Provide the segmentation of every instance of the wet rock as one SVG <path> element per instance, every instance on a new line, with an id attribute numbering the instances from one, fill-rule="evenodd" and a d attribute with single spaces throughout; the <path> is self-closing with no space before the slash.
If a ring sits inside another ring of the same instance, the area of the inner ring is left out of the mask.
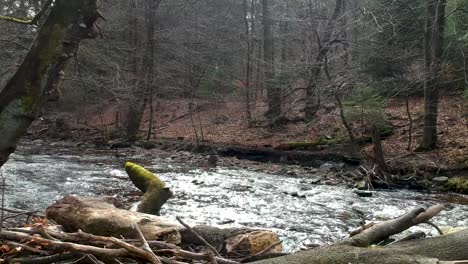
<path id="1" fill-rule="evenodd" d="M 37 144 L 39 145 L 44 144 L 44 140 L 40 139 L 35 139 L 37 140 L 33 140 L 32 143 Z"/>
<path id="2" fill-rule="evenodd" d="M 308 172 L 311 173 L 317 173 L 318 171 L 318 169 L 317 168 L 309 167 L 304 167 L 303 170 Z"/>
<path id="3" fill-rule="evenodd" d="M 230 219 L 226 219 L 228 220 L 221 221 L 216 224 L 220 225 L 225 225 L 235 223 L 235 220 Z"/>
<path id="4" fill-rule="evenodd" d="M 331 180 L 327 180 L 323 182 L 323 184 L 331 186 L 335 186 L 339 184 L 337 180 L 335 179 L 329 179 Z"/>
<path id="5" fill-rule="evenodd" d="M 319 166 L 320 170 L 326 171 L 329 171 L 333 169 L 334 167 L 334 165 L 330 163 L 326 163 L 322 164 L 320 167 Z"/>
<path id="6" fill-rule="evenodd" d="M 118 141 L 114 141 L 110 143 L 110 148 L 113 149 L 128 148 L 132 147 L 132 144 L 128 142 Z"/>
<path id="7" fill-rule="evenodd" d="M 201 185 L 205 183 L 203 181 L 193 180 L 191 183 L 195 185 Z"/>
<path id="8" fill-rule="evenodd" d="M 148 149 L 148 150 L 156 148 L 156 144 L 153 143 L 148 141 L 136 141 L 134 145 L 141 148 Z"/>
<path id="9" fill-rule="evenodd" d="M 296 176 L 296 172 L 294 171 L 287 171 L 286 174 L 290 176 Z"/>
<path id="10" fill-rule="evenodd" d="M 449 179 L 448 177 L 443 176 L 441 177 L 437 177 L 432 179 L 432 181 L 433 183 L 438 185 L 442 185 L 447 183 Z"/>
<path id="11" fill-rule="evenodd" d="M 358 190 L 368 190 L 368 186 L 369 187 L 367 182 L 368 181 L 362 180 L 360 181 L 355 184 L 355 188 Z"/>
<path id="12" fill-rule="evenodd" d="M 310 179 L 310 183 L 313 184 L 319 184 L 321 182 L 321 178 L 317 177 Z"/>
<path id="13" fill-rule="evenodd" d="M 292 195 L 291 196 L 295 198 L 298 198 L 303 199 L 307 198 L 306 195 L 302 194 L 297 193 L 299 192 L 294 192 L 290 194 Z"/>
<path id="14" fill-rule="evenodd" d="M 360 197 L 371 197 L 373 196 L 373 192 L 360 190 L 355 190 L 354 193 L 355 193 Z"/>

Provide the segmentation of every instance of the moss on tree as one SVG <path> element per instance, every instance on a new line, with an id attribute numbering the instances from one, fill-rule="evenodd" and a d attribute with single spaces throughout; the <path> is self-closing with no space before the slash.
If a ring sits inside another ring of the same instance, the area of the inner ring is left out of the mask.
<path id="1" fill-rule="evenodd" d="M 134 185 L 143 192 L 147 192 L 150 188 L 155 187 L 159 189 L 162 189 L 166 187 L 165 183 L 157 176 L 151 172 L 147 170 L 141 166 L 131 162 L 126 162 L 125 169 L 131 180 Z"/>
<path id="2" fill-rule="evenodd" d="M 158 215 L 161 208 L 168 199 L 172 197 L 172 193 L 163 181 L 157 176 L 151 172 L 147 170 L 141 166 L 131 162 L 126 162 L 125 167 L 126 171 L 134 185 L 143 192 L 145 193 L 139 206 L 137 211 L 145 213 Z"/>

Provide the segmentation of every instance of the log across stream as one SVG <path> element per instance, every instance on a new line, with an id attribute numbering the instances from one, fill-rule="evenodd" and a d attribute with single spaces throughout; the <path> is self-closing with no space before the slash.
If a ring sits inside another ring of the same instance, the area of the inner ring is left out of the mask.
<path id="1" fill-rule="evenodd" d="M 163 207 L 162 214 L 171 217 L 180 216 L 192 224 L 205 224 L 223 227 L 258 227 L 269 228 L 280 234 L 286 250 L 293 251 L 304 245 L 316 243 L 320 244 L 336 242 L 348 234 L 349 230 L 354 228 L 358 225 L 360 214 L 364 214 L 367 220 L 386 220 L 402 214 L 410 208 L 421 206 L 426 207 L 437 202 L 437 196 L 405 191 L 393 192 L 376 192 L 372 198 L 358 198 L 351 189 L 335 186 L 319 186 L 311 184 L 309 179 L 299 177 L 277 176 L 245 170 L 239 170 L 220 168 L 210 171 L 173 164 L 168 160 L 137 153 L 131 156 L 117 158 L 112 151 L 96 151 L 60 144 L 45 147 L 37 143 L 23 144 L 4 168 L 4 173 L 10 186 L 7 190 L 7 204 L 12 207 L 27 209 L 44 209 L 56 200 L 67 194 L 86 196 L 114 195 L 126 198 L 136 198 L 135 193 L 136 189 L 128 179 L 122 166 L 126 160 L 138 161 L 159 174 L 161 178 L 170 184 L 176 196 Z M 440 226 L 468 226 L 468 207 L 463 205 L 453 204 L 453 208 L 442 213 L 433 220 Z M 423 225 L 418 228 L 428 231 L 431 227 Z"/>

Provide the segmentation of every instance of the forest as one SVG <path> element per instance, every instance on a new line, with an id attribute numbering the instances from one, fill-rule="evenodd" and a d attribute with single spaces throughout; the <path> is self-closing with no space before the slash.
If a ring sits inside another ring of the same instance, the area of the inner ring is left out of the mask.
<path id="1" fill-rule="evenodd" d="M 462 264 L 468 260 L 468 0 L 131 0 L 0 0 L 0 168 L 1 190 L 0 263 L 210 263 L 214 264 L 261 263 L 384 263 Z"/>

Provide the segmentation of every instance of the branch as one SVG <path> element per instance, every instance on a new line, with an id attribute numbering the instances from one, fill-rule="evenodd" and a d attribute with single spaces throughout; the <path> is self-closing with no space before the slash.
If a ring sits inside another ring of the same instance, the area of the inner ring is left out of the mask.
<path id="1" fill-rule="evenodd" d="M 191 233 L 197 237 L 200 241 L 212 250 L 214 254 L 215 254 L 219 257 L 221 257 L 221 256 L 215 248 L 211 245 L 202 237 L 197 233 L 189 226 L 185 223 L 183 222 L 181 218 L 177 216 L 176 218 L 179 222 L 181 224 Z"/>
<path id="2" fill-rule="evenodd" d="M 19 24 L 28 25 L 35 25 L 31 22 L 33 22 L 33 20 L 27 20 L 19 18 L 18 18 L 7 16 L 0 15 L 0 20 L 2 20 Z"/>

